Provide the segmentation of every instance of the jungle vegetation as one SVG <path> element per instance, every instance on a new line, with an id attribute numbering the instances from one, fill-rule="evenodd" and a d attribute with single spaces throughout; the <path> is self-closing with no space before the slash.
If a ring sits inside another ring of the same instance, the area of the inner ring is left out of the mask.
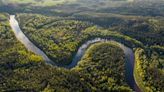
<path id="1" fill-rule="evenodd" d="M 121 75 L 116 73 L 117 74 L 114 74 L 110 73 L 111 78 L 108 78 L 108 82 L 105 82 L 105 81 L 109 74 L 103 75 L 102 74 L 100 78 L 101 79 L 96 82 L 100 81 L 98 84 L 96 83 L 97 87 L 92 87 L 90 83 L 94 83 L 93 77 L 88 78 L 85 74 L 83 76 L 82 72 L 75 68 L 76 69 L 70 70 L 70 71 L 63 68 L 55 67 L 44 63 L 43 59 L 39 56 L 35 55 L 31 52 L 27 51 L 25 47 L 17 40 L 9 25 L 8 19 L 8 15 L 6 14 L 1 14 L 1 33 L 0 39 L 1 41 L 1 46 L 0 51 L 1 49 L 0 57 L 1 55 L 0 62 L 1 60 L 0 67 L 0 90 L 3 91 L 10 91 L 8 92 L 17 91 L 41 91 L 45 92 L 62 91 L 70 91 L 68 92 L 77 91 L 81 92 L 86 91 L 94 91 L 98 90 L 102 91 L 107 90 L 112 90 L 122 92 L 126 91 L 130 91 L 131 92 L 131 90 L 126 83 L 124 77 L 124 57 L 123 52 L 119 47 L 115 47 L 114 45 L 104 43 L 100 46 L 95 45 L 95 47 L 93 46 L 90 48 L 97 50 L 99 46 L 100 53 L 97 54 L 103 54 L 103 50 L 107 50 L 104 48 L 108 48 L 109 52 L 108 54 L 112 60 L 113 61 L 105 61 L 102 65 L 102 66 L 107 62 L 112 64 L 113 62 L 113 68 L 115 65 L 114 61 L 119 61 L 117 66 L 121 67 L 119 68 L 122 72 Z M 120 59 L 115 58 L 115 59 L 111 56 L 116 54 L 113 53 L 117 53 L 117 49 L 118 51 L 123 53 L 119 53 L 118 56 Z M 105 84 L 103 84 L 103 79 L 105 83 L 112 86 L 107 86 L 104 88 L 101 87 Z M 96 59 L 100 58 L 101 60 L 106 59 L 104 55 L 103 59 L 101 56 Z M 107 67 L 109 72 L 110 71 L 115 71 L 113 70 L 109 70 L 111 69 Z M 121 79 L 115 77 L 120 77 L 118 76 L 122 76 Z M 93 56 L 93 54 L 95 52 L 91 52 Z M 104 68 L 103 70 L 102 70 L 105 74 Z M 95 70 L 91 70 L 96 72 L 98 72 Z M 86 73 L 90 74 L 90 71 Z M 101 50 L 102 46 L 104 49 Z M 121 64 L 123 66 L 118 66 Z M 95 60 L 95 62 L 99 62 L 97 61 Z M 100 87 L 97 86 L 100 85 Z M 85 66 L 84 69 L 85 71 Z M 89 82 L 87 81 L 90 80 Z"/>
<path id="2" fill-rule="evenodd" d="M 163 0 L 69 0 L 70 2 L 66 0 L 47 0 L 50 2 L 46 2 L 43 0 L 0 0 L 0 91 L 7 91 L 11 92 L 15 91 L 36 92 L 40 91 L 47 92 L 94 92 L 98 91 L 101 92 L 105 91 L 118 92 L 131 92 L 132 90 L 127 84 L 125 80 L 125 62 L 124 64 L 125 59 L 123 51 L 120 47 L 112 43 L 96 43 L 91 45 L 87 50 L 82 59 L 77 66 L 70 70 L 63 68 L 61 66 L 70 64 L 78 49 L 83 43 L 91 39 L 98 37 L 115 40 L 133 49 L 135 56 L 134 76 L 135 80 L 142 92 L 164 92 L 164 17 L 164 4 Z M 42 57 L 34 54 L 26 49 L 16 38 L 9 24 L 9 14 L 15 14 L 22 30 L 29 39 L 51 59 L 61 67 L 46 64 Z"/>

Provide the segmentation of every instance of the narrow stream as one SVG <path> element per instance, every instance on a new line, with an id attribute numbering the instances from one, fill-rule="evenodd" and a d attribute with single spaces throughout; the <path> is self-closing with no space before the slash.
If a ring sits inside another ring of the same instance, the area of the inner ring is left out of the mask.
<path id="1" fill-rule="evenodd" d="M 70 69 L 76 66 L 77 64 L 81 59 L 88 47 L 92 44 L 96 42 L 104 42 L 109 41 L 113 42 L 117 44 L 124 50 L 125 58 L 125 74 L 126 80 L 128 84 L 133 89 L 137 92 L 141 92 L 140 91 L 137 85 L 136 84 L 136 83 L 133 76 L 134 60 L 134 54 L 132 50 L 133 49 L 131 49 L 120 43 L 112 40 L 104 39 L 100 38 L 96 38 L 92 40 L 90 40 L 85 43 L 78 49 L 77 53 L 73 59 L 71 64 L 70 64 L 66 66 L 62 66 L 69 69 Z M 48 58 L 46 54 L 32 43 L 25 35 L 21 30 L 17 21 L 15 18 L 15 15 L 11 15 L 10 18 L 10 24 L 13 31 L 19 41 L 30 51 L 34 53 L 43 57 L 43 58 L 46 62 L 47 63 L 55 66 L 58 64 L 56 64 L 51 60 Z"/>

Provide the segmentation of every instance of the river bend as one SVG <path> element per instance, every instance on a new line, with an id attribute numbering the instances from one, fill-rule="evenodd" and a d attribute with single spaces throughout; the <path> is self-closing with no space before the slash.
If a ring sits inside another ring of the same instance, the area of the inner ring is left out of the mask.
<path id="1" fill-rule="evenodd" d="M 96 42 L 104 42 L 109 41 L 113 42 L 117 44 L 123 49 L 125 56 L 125 74 L 126 80 L 128 84 L 132 88 L 137 92 L 141 92 L 140 91 L 137 85 L 136 84 L 136 83 L 133 76 L 134 60 L 134 55 L 133 50 L 126 46 L 118 42 L 112 40 L 99 38 L 95 38 L 95 39 L 90 40 L 81 45 L 81 46 L 78 50 L 71 63 L 71 64 L 63 66 L 64 67 L 70 69 L 76 66 L 79 61 L 80 61 L 88 47 L 92 44 Z M 17 39 L 30 51 L 36 54 L 37 55 L 39 55 L 43 57 L 43 58 L 46 62 L 47 63 L 55 66 L 58 64 L 56 64 L 50 59 L 48 57 L 45 53 L 30 41 L 21 30 L 19 26 L 18 22 L 15 18 L 15 15 L 11 15 L 10 18 L 10 25 Z"/>

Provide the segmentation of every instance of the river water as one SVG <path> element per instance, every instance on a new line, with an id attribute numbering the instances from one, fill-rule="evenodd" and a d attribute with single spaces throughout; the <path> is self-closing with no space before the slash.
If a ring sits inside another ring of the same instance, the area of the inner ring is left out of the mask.
<path id="1" fill-rule="evenodd" d="M 126 46 L 120 43 L 110 39 L 99 38 L 95 38 L 95 39 L 90 40 L 83 44 L 78 50 L 75 56 L 72 61 L 72 62 L 69 66 L 68 68 L 72 68 L 76 66 L 77 64 L 82 58 L 85 53 L 85 52 L 90 45 L 97 42 L 112 42 L 120 46 L 120 48 L 122 48 L 124 52 L 125 56 L 125 74 L 126 80 L 128 84 L 131 88 L 137 92 L 140 92 L 140 90 L 136 83 L 134 79 L 133 73 L 134 63 L 135 59 L 134 61 L 134 55 L 133 50 Z"/>
<path id="2" fill-rule="evenodd" d="M 85 53 L 85 52 L 90 45 L 96 42 L 104 42 L 109 41 L 113 42 L 117 44 L 124 50 L 125 58 L 125 74 L 126 80 L 129 86 L 137 92 L 141 92 L 140 91 L 137 85 L 136 84 L 136 83 L 133 76 L 134 60 L 134 55 L 133 50 L 118 42 L 112 40 L 99 38 L 95 38 L 95 39 L 90 40 L 83 44 L 81 46 L 78 50 L 71 63 L 71 64 L 63 66 L 64 67 L 70 69 L 76 66 L 77 64 L 81 59 Z M 18 40 L 30 51 L 38 55 L 42 56 L 45 61 L 46 61 L 46 63 L 56 66 L 58 64 L 56 64 L 50 59 L 48 57 L 45 53 L 33 44 L 25 35 L 21 30 L 19 26 L 18 22 L 15 18 L 15 15 L 11 15 L 10 18 L 10 24 L 13 31 Z"/>
<path id="3" fill-rule="evenodd" d="M 19 26 L 18 22 L 15 18 L 15 15 L 11 15 L 10 18 L 10 25 L 16 37 L 28 50 L 29 51 L 30 51 L 36 54 L 37 55 L 43 56 L 42 57 L 47 63 L 55 65 L 52 60 L 49 59 L 46 54 L 32 43 L 25 35 L 21 30 Z"/>

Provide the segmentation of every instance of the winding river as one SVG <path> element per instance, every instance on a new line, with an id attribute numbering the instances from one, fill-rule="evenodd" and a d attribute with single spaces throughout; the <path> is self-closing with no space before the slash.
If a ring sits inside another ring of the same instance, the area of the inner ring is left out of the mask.
<path id="1" fill-rule="evenodd" d="M 136 84 L 136 83 L 133 76 L 134 60 L 134 54 L 132 50 L 133 49 L 131 49 L 120 43 L 112 40 L 99 38 L 95 38 L 95 39 L 90 40 L 85 43 L 78 49 L 77 53 L 74 57 L 71 64 L 64 66 L 63 67 L 70 69 L 76 66 L 78 62 L 79 62 L 87 49 L 90 45 L 96 42 L 104 42 L 109 41 L 113 42 L 117 44 L 124 50 L 125 58 L 125 74 L 126 80 L 128 84 L 132 88 L 137 92 L 141 92 L 140 91 L 137 85 Z M 21 30 L 19 26 L 18 22 L 15 18 L 15 15 L 11 15 L 10 18 L 10 25 L 15 35 L 20 42 L 30 51 L 38 55 L 42 56 L 44 60 L 45 60 L 47 64 L 50 64 L 55 66 L 58 64 L 56 64 L 50 59 L 48 57 L 45 53 L 30 41 Z"/>
<path id="2" fill-rule="evenodd" d="M 50 60 L 46 54 L 32 43 L 25 35 L 21 30 L 18 23 L 19 22 L 15 19 L 15 15 L 11 15 L 10 18 L 10 25 L 17 39 L 30 51 L 36 54 L 37 55 L 43 56 L 41 57 L 49 64 L 55 65 L 55 63 L 51 60 Z"/>

